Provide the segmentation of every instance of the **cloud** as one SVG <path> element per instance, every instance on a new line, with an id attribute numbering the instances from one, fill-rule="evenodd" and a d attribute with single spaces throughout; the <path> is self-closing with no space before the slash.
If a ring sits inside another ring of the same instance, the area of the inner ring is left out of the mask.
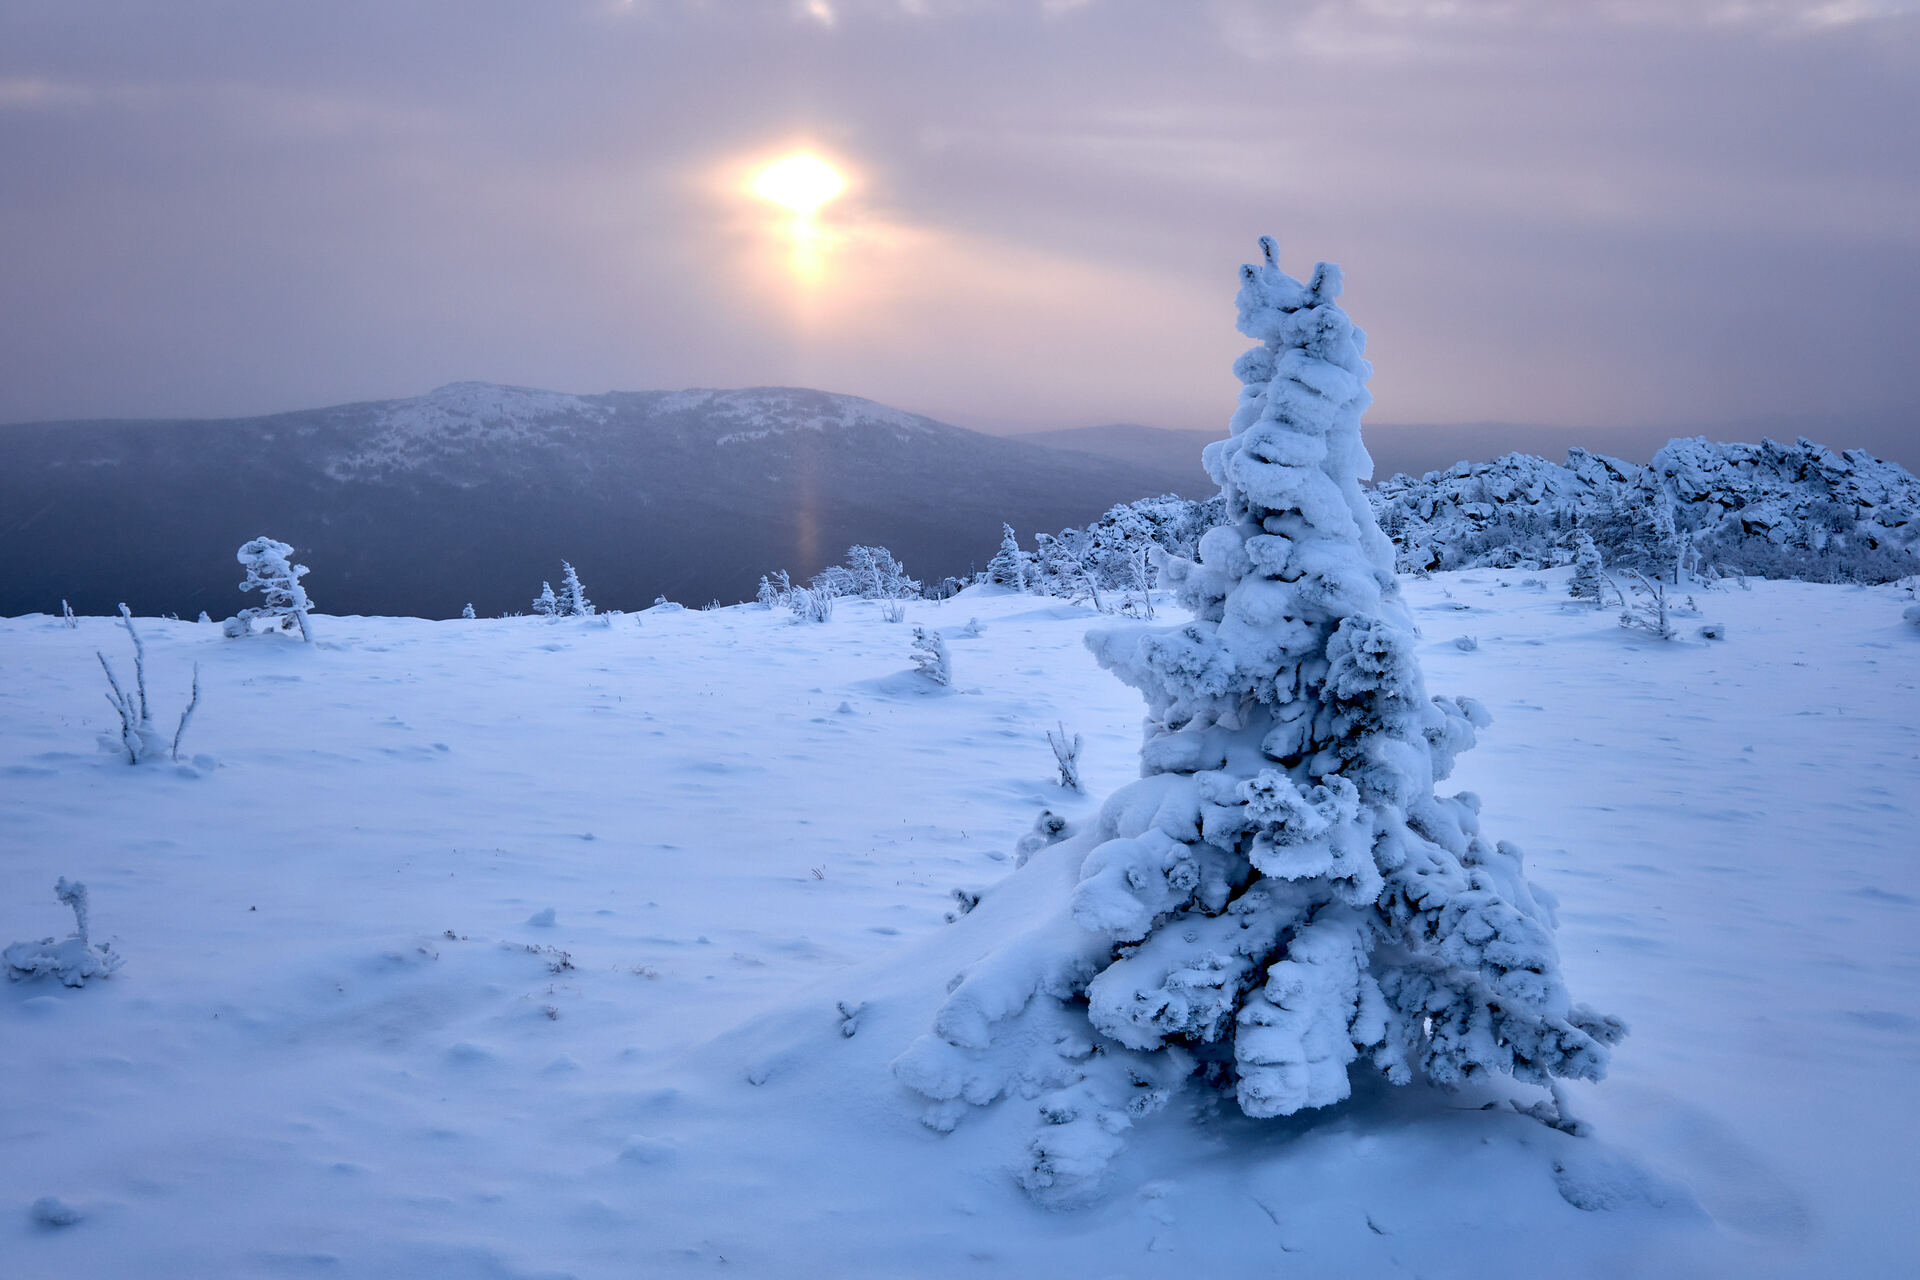
<path id="1" fill-rule="evenodd" d="M 1277 232 L 1292 264 L 1344 260 L 1355 316 L 1372 332 L 1382 419 L 1680 422 L 1745 414 L 1916 405 L 1905 365 L 1919 336 L 1909 300 L 1920 286 L 1920 183 L 1901 121 L 1920 118 L 1920 21 L 1885 4 L 1278 3 L 1006 0 L 827 0 L 831 26 L 799 1 L 473 6 L 245 7 L 184 0 L 164 15 L 137 6 L 109 26 L 61 8 L 0 14 L 0 166 L 35 178 L 0 190 L 0 420 L 75 414 L 243 412 L 410 392 L 466 377 L 575 389 L 815 381 L 971 422 L 1217 424 L 1231 404 L 1232 274 L 1260 232 Z M 801 316 L 774 239 L 714 179 L 728 163 L 815 148 L 858 177 L 827 220 L 843 239 L 834 287 Z"/>

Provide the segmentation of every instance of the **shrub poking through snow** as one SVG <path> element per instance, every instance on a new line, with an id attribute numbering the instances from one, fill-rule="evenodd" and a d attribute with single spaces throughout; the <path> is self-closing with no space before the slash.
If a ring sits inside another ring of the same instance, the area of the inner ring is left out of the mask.
<path id="1" fill-rule="evenodd" d="M 1046 737 L 1055 757 L 1060 777 L 1059 786 L 1078 793 L 1084 790 L 1078 771 L 1078 758 L 1083 745 L 1083 736 L 1077 733 L 1069 739 L 1063 723 L 1059 723 L 1057 731 L 1046 731 Z"/>
<path id="2" fill-rule="evenodd" d="M 312 641 L 307 617 L 312 605 L 299 579 L 311 571 L 306 566 L 292 563 L 293 548 L 288 544 L 263 536 L 242 544 L 235 557 L 247 572 L 238 589 L 244 592 L 260 591 L 261 605 L 242 610 L 223 624 L 224 633 L 232 639 L 255 633 L 254 620 L 262 618 L 271 619 L 275 631 L 298 631 L 303 641 Z"/>
<path id="3" fill-rule="evenodd" d="M 106 696 L 121 721 L 118 737 L 103 735 L 103 745 L 115 751 L 125 751 L 129 764 L 136 765 L 166 753 L 178 761 L 180 744 L 199 699 L 199 665 L 195 663 L 190 700 L 180 717 L 170 744 L 154 724 L 147 692 L 144 645 L 137 633 L 128 606 L 123 603 L 119 606 L 122 622 L 134 646 L 134 688 L 124 688 L 103 652 L 95 651 L 108 680 L 110 691 Z"/>
<path id="4" fill-rule="evenodd" d="M 913 633 L 912 648 L 912 659 L 919 674 L 942 686 L 951 685 L 951 667 L 949 654 L 943 638 L 938 631 L 916 626 Z"/>
<path id="5" fill-rule="evenodd" d="M 1057 1199 L 1084 1191 L 1123 1145 L 1125 1131 L 1198 1071 L 1253 1117 L 1280 1116 L 1345 1100 L 1356 1067 L 1404 1085 L 1421 1076 L 1445 1086 L 1502 1072 L 1544 1086 L 1556 1077 L 1599 1079 L 1623 1026 L 1569 1000 L 1553 941 L 1552 898 L 1528 885 L 1518 849 L 1480 835 L 1477 797 L 1433 791 L 1488 718 L 1477 702 L 1427 697 L 1411 621 L 1393 573 L 1393 552 L 1359 485 L 1371 468 L 1358 428 L 1368 402 L 1364 337 L 1338 306 L 1339 268 L 1321 263 L 1305 284 L 1278 271 L 1272 240 L 1261 240 L 1265 263 L 1243 268 L 1238 327 L 1260 343 L 1235 364 L 1244 386 L 1229 438 L 1207 447 L 1203 461 L 1226 495 L 1226 521 L 1201 537 L 1198 561 L 1168 559 L 1163 572 L 1194 620 L 1182 627 L 1119 625 L 1088 636 L 1096 656 L 1149 702 L 1141 779 L 1117 791 L 1077 837 L 1034 852 L 1035 869 L 997 891 L 1059 883 L 1057 911 L 1032 931 L 1008 937 L 953 984 L 930 1029 L 893 1062 L 896 1077 L 931 1100 L 927 1122 L 949 1129 L 973 1106 L 1011 1095 L 1036 1100 L 1039 1120 L 1020 1181 L 1034 1194 Z M 990 927 L 984 906 L 959 926 Z M 1077 886 L 1050 871 L 1074 866 Z"/>
<path id="6" fill-rule="evenodd" d="M 85 884 L 60 878 L 55 885 L 56 898 L 72 910 L 75 918 L 75 932 L 62 942 L 48 936 L 36 942 L 14 943 L 0 953 L 10 979 L 17 981 L 45 976 L 57 978 L 68 987 L 82 987 L 89 979 L 109 977 L 123 963 L 107 944 L 90 944 L 88 895 Z"/>
<path id="7" fill-rule="evenodd" d="M 904 622 L 906 615 L 906 607 L 903 601 L 895 599 L 887 599 L 879 601 L 879 610 L 882 620 L 887 623 L 896 624 Z"/>
<path id="8" fill-rule="evenodd" d="M 1679 633 L 1670 621 L 1670 614 L 1676 610 L 1669 600 L 1664 582 L 1649 579 L 1635 570 L 1627 570 L 1626 574 L 1634 591 L 1634 598 L 1630 602 L 1623 600 L 1623 611 L 1619 618 L 1620 625 L 1625 628 L 1641 630 L 1662 640 L 1673 640 Z"/>

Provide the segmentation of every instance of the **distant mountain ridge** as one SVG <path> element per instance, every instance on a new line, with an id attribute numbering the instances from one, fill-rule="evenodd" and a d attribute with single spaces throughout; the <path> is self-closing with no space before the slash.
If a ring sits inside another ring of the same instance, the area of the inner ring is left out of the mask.
<path id="1" fill-rule="evenodd" d="M 936 578 L 986 565 L 1007 520 L 1026 533 L 1088 522 L 1114 504 L 1166 491 L 1171 477 L 1157 468 L 973 432 L 852 396 L 796 388 L 702 389 L 580 395 L 467 381 L 407 399 L 351 404 L 247 419 L 61 422 L 0 426 L 0 539 L 8 567 L 0 582 L 0 614 L 57 610 L 63 597 L 84 613 L 108 612 L 122 599 L 141 612 L 229 614 L 242 605 L 233 549 L 262 532 L 289 542 L 313 571 L 306 582 L 322 612 L 452 617 L 470 600 L 483 615 L 524 609 L 564 556 L 577 566 L 597 602 L 639 608 L 661 595 L 689 602 L 751 598 L 759 575 L 779 567 L 810 575 L 858 542 L 887 544 L 915 574 Z"/>

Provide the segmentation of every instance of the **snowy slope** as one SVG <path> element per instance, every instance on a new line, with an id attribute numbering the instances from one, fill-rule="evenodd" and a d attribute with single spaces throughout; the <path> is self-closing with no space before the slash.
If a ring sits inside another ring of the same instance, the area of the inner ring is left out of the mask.
<path id="1" fill-rule="evenodd" d="M 1090 611 L 982 590 L 908 615 L 947 634 L 957 683 L 940 694 L 907 673 L 910 631 L 851 601 L 824 627 L 753 609 L 625 615 L 608 626 L 318 617 L 316 646 L 230 641 L 191 623 L 144 622 L 156 713 L 171 723 L 198 660 L 206 693 L 184 745 L 214 767 L 132 769 L 92 746 L 107 719 L 95 646 L 126 670 L 126 640 L 105 619 L 0 621 L 0 943 L 65 932 L 57 876 L 91 885 L 94 932 L 127 958 L 121 973 L 83 988 L 0 982 L 0 1275 L 516 1276 L 1114 1275 L 1521 1276 L 1898 1274 L 1905 1269 L 1920 1046 L 1920 878 L 1910 861 L 1920 754 L 1920 641 L 1897 591 L 1770 582 L 1698 595 L 1730 639 L 1660 646 L 1564 600 L 1560 577 L 1467 572 L 1407 583 L 1432 688 L 1482 699 L 1496 717 L 1452 782 L 1483 795 L 1488 827 L 1524 846 L 1533 878 L 1558 894 L 1569 983 L 1633 1025 L 1608 1081 L 1573 1094 L 1596 1137 L 1574 1140 L 1511 1111 L 1535 1095 L 1506 1081 L 1472 1094 L 1374 1089 L 1327 1113 L 1257 1124 L 1217 1110 L 1195 1090 L 1146 1125 L 1099 1200 L 1071 1211 L 1037 1208 L 1011 1182 L 1029 1125 L 1016 1103 L 936 1135 L 886 1070 L 963 968 L 1069 870 L 1043 855 L 1015 874 L 1006 855 L 1043 805 L 1083 820 L 1092 801 L 1062 796 L 1040 731 L 1060 720 L 1086 735 L 1085 775 L 1095 797 L 1134 774 L 1139 702 L 1081 649 Z M 27 1207 L 51 1195 L 81 1216 L 63 1228 L 34 1221 Z M 951 889 L 990 887 L 978 909 L 950 925 Z"/>

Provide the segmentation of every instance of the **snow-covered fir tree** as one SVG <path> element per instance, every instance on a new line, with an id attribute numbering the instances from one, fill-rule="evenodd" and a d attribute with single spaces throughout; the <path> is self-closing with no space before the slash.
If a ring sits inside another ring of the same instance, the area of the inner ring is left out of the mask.
<path id="1" fill-rule="evenodd" d="M 288 544 L 263 536 L 248 541 L 237 550 L 236 559 L 245 568 L 246 578 L 238 585 L 242 592 L 260 591 L 261 605 L 244 609 L 223 624 L 226 635 L 236 637 L 253 634 L 255 619 L 265 618 L 273 620 L 277 630 L 297 630 L 303 642 L 312 640 L 307 618 L 312 604 L 299 580 L 311 571 L 306 566 L 292 563 L 293 548 Z"/>
<path id="2" fill-rule="evenodd" d="M 473 604 L 470 602 L 463 607 L 461 617 L 466 620 L 473 620 L 477 617 Z"/>
<path id="3" fill-rule="evenodd" d="M 944 686 L 951 684 L 951 665 L 950 656 L 942 635 L 936 630 L 916 626 L 913 633 L 911 657 L 918 673 L 939 685 Z"/>
<path id="4" fill-rule="evenodd" d="M 1502 1072 L 1542 1086 L 1555 1077 L 1599 1078 L 1623 1026 L 1572 1002 L 1559 972 L 1551 897 L 1527 884 L 1518 849 L 1480 834 L 1476 797 L 1434 793 L 1487 715 L 1475 702 L 1428 698 L 1388 544 L 1359 485 L 1372 469 L 1358 430 L 1369 401 L 1363 336 L 1338 305 L 1340 271 L 1321 263 L 1304 284 L 1278 270 L 1272 240 L 1262 239 L 1263 264 L 1243 268 L 1238 327 L 1260 343 L 1235 364 L 1244 386 L 1228 439 L 1209 446 L 1203 460 L 1226 494 L 1226 521 L 1201 538 L 1198 561 L 1169 561 L 1166 576 L 1195 619 L 1180 628 L 1118 627 L 1088 637 L 1099 660 L 1146 696 L 1149 711 L 1140 779 L 1115 793 L 1079 836 L 1034 854 L 1039 865 L 1007 886 L 1058 883 L 1064 895 L 1050 921 L 1001 943 L 953 985 L 930 1030 L 893 1062 L 897 1078 L 929 1098 L 928 1123 L 951 1128 L 971 1106 L 1011 1095 L 1036 1099 L 1038 1123 L 1021 1181 L 1039 1195 L 1068 1195 L 1099 1174 L 1132 1126 L 1197 1070 L 1256 1118 L 1286 1115 L 1348 1098 L 1350 1069 L 1449 1085 Z M 1033 872 L 1073 867 L 1077 886 Z"/>
<path id="5" fill-rule="evenodd" d="M 594 614 L 594 607 L 586 595 L 576 570 L 569 562 L 563 560 L 563 584 L 556 600 L 556 611 L 559 616 L 572 617 L 586 617 Z"/>
<path id="6" fill-rule="evenodd" d="M 1020 549 L 1017 537 L 1011 525 L 1003 523 L 1003 537 L 999 549 L 987 567 L 986 578 L 988 582 L 1010 587 L 1018 591 L 1026 591 L 1029 585 L 1028 560 L 1027 554 Z"/>
<path id="7" fill-rule="evenodd" d="M 1598 550 L 1591 537 L 1583 531 L 1576 534 L 1574 566 L 1569 581 L 1568 593 L 1570 597 L 1598 605 L 1602 601 L 1604 570 Z"/>
<path id="8" fill-rule="evenodd" d="M 558 618 L 560 607 L 559 600 L 550 583 L 543 580 L 541 592 L 533 599 L 531 607 L 536 615 L 550 619 Z"/>

